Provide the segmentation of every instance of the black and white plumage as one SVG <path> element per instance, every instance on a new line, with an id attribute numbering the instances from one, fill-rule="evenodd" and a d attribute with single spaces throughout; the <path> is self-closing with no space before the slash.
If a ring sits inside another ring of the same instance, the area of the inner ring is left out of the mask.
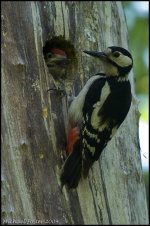
<path id="1" fill-rule="evenodd" d="M 132 68 L 133 62 L 131 54 L 124 48 L 112 46 L 107 48 L 105 52 L 83 51 L 92 56 L 99 58 L 104 67 L 104 72 L 91 77 L 87 82 L 79 94 L 72 102 L 69 111 L 69 117 L 71 125 L 78 128 L 79 133 L 77 142 L 73 146 L 73 151 L 69 155 L 64 164 L 61 176 L 62 185 L 67 184 L 69 188 L 76 188 L 82 173 L 85 178 L 88 174 L 88 172 L 94 161 L 98 160 L 102 152 L 126 117 L 130 108 L 132 96 L 130 83 L 128 78 L 128 74 Z"/>

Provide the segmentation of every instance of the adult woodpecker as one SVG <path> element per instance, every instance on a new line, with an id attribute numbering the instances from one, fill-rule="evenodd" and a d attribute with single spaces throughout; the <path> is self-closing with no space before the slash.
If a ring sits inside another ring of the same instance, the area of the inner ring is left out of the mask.
<path id="1" fill-rule="evenodd" d="M 60 177 L 62 185 L 66 184 L 70 188 L 76 188 L 82 173 L 83 177 L 87 177 L 90 168 L 95 161 L 98 160 L 103 150 L 104 149 L 126 117 L 130 107 L 132 95 L 131 94 L 131 88 L 128 76 L 133 64 L 133 60 L 131 54 L 125 49 L 120 47 L 112 46 L 107 48 L 104 52 L 88 51 L 83 51 L 85 53 L 98 58 L 103 63 L 104 69 L 104 73 L 97 74 L 89 79 L 77 97 L 72 102 L 69 109 L 69 118 L 71 126 L 72 127 L 68 137 L 68 141 L 67 150 L 69 154 L 63 166 L 61 177 Z"/>
<path id="2" fill-rule="evenodd" d="M 48 50 L 47 50 L 44 55 L 45 61 L 49 70 L 49 71 L 54 78 L 54 79 L 58 80 L 65 79 L 67 75 L 67 68 L 69 61 L 69 60 L 65 51 L 59 48 L 52 48 Z"/>

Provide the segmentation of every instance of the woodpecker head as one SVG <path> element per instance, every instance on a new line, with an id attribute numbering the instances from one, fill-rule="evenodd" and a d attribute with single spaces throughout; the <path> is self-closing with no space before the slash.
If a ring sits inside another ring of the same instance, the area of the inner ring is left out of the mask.
<path id="1" fill-rule="evenodd" d="M 67 68 L 69 61 L 69 59 L 68 59 L 66 54 L 64 50 L 57 48 L 51 48 L 45 55 L 45 61 L 49 70 L 49 71 L 55 79 L 65 78 L 67 74 Z"/>
<path id="2" fill-rule="evenodd" d="M 111 46 L 112 47 L 108 47 L 105 51 L 101 52 L 93 51 L 82 51 L 92 56 L 96 57 L 100 59 L 104 66 L 104 73 L 109 76 L 116 76 L 123 77 L 127 75 L 130 71 L 133 65 L 133 60 L 131 54 L 125 49 L 121 47 Z"/>

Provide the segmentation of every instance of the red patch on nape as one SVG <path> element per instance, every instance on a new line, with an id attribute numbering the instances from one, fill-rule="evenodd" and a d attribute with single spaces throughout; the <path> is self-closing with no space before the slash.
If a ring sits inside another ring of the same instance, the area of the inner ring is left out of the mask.
<path id="1" fill-rule="evenodd" d="M 56 54 L 67 57 L 65 51 L 62 50 L 57 48 L 53 48 L 49 50 L 51 51 L 50 52 L 54 53 L 55 54 Z"/>

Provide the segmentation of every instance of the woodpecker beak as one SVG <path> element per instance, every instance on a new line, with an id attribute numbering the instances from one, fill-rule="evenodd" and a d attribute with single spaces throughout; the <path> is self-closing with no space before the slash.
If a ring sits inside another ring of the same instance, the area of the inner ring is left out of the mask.
<path id="1" fill-rule="evenodd" d="M 104 52 L 92 51 L 83 51 L 83 52 L 92 56 L 97 57 L 100 59 L 105 61 L 106 59 L 107 61 L 107 56 Z"/>

